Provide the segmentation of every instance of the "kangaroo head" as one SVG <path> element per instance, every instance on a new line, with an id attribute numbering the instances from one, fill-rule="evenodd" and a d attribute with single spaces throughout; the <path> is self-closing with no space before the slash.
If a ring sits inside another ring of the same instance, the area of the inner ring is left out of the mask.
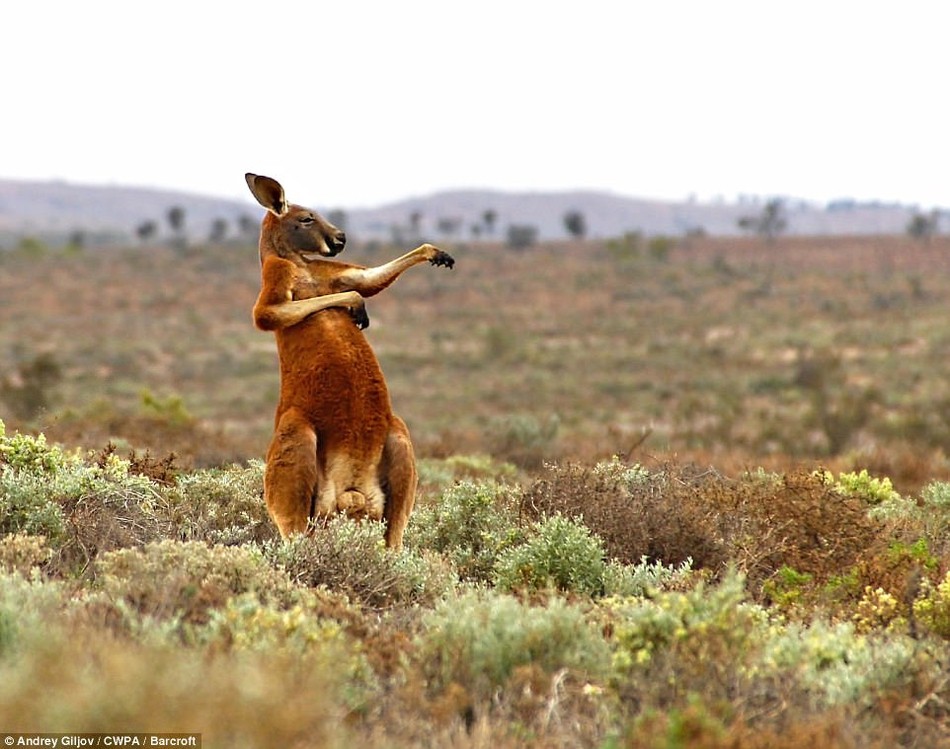
<path id="1" fill-rule="evenodd" d="M 259 203 L 268 211 L 262 222 L 260 250 L 262 260 L 269 255 L 275 255 L 299 264 L 305 264 L 315 254 L 325 257 L 335 256 L 344 249 L 346 238 L 344 232 L 331 224 L 313 210 L 287 202 L 283 188 L 276 180 L 268 177 L 247 173 L 245 177 L 251 192 Z"/>

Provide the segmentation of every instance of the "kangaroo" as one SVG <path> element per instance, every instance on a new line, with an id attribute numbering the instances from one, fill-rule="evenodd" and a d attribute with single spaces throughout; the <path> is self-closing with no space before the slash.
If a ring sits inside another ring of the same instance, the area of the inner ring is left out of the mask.
<path id="1" fill-rule="evenodd" d="M 266 209 L 260 231 L 261 289 L 252 314 L 257 328 L 275 333 L 279 360 L 280 390 L 273 435 L 266 457 L 264 496 L 268 511 L 283 537 L 307 532 L 313 520 L 325 520 L 338 511 L 385 522 L 386 546 L 399 549 L 414 502 L 417 480 L 413 448 L 407 424 L 392 411 L 389 393 L 378 361 L 362 331 L 369 323 L 363 299 L 381 292 L 410 267 L 427 261 L 436 266 L 454 267 L 453 257 L 428 243 L 381 266 L 367 267 L 330 260 L 345 248 L 346 234 L 310 209 L 287 202 L 283 187 L 273 178 L 247 173 L 244 178 L 257 201 Z"/>

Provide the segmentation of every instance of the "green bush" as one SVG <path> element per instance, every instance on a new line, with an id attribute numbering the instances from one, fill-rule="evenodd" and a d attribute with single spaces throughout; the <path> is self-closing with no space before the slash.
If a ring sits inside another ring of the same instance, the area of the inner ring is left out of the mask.
<path id="1" fill-rule="evenodd" d="M 924 487 L 919 498 L 906 498 L 896 494 L 872 508 L 871 513 L 872 517 L 888 521 L 896 527 L 910 528 L 913 533 L 919 533 L 934 553 L 939 556 L 945 554 L 950 547 L 950 482 L 934 481 Z"/>
<path id="2" fill-rule="evenodd" d="M 186 639 L 192 638 L 196 626 L 206 625 L 214 609 L 224 606 L 231 597 L 250 592 L 255 593 L 265 602 L 284 602 L 292 599 L 293 585 L 287 576 L 272 567 L 257 547 L 211 547 L 199 542 L 182 543 L 168 540 L 149 544 L 141 549 L 123 549 L 103 554 L 96 563 L 96 587 L 101 599 L 114 605 L 131 627 L 149 626 L 157 622 L 170 623 L 172 629 Z"/>
<path id="3" fill-rule="evenodd" d="M 342 516 L 335 516 L 326 526 L 316 528 L 312 536 L 298 536 L 285 541 L 274 541 L 263 544 L 264 553 L 273 565 L 287 574 L 295 583 L 311 587 L 325 586 L 331 590 L 344 593 L 370 608 L 381 609 L 399 605 L 430 604 L 454 588 L 456 581 L 455 573 L 440 558 L 406 549 L 397 552 L 386 548 L 384 544 L 382 523 L 363 522 L 357 523 Z"/>
<path id="4" fill-rule="evenodd" d="M 65 452 L 57 446 L 48 444 L 42 434 L 36 437 L 18 434 L 4 435 L 0 439 L 0 531 L 8 533 L 16 532 L 45 536 L 56 556 L 51 565 L 63 573 L 83 571 L 100 552 L 123 547 L 139 545 L 170 535 L 170 524 L 160 511 L 160 488 L 146 477 L 130 472 L 130 462 L 110 453 L 98 463 L 87 463 L 78 454 Z"/>
<path id="5" fill-rule="evenodd" d="M 893 489 L 893 485 L 888 477 L 878 478 L 872 477 L 865 468 L 858 472 L 840 473 L 836 482 L 830 472 L 824 472 L 825 479 L 830 484 L 840 493 L 860 497 L 871 505 L 878 505 L 884 502 L 892 502 L 900 499 L 900 495 Z"/>
<path id="6" fill-rule="evenodd" d="M 495 574 L 495 584 L 504 591 L 525 588 L 541 590 L 551 588 L 583 594 L 592 595 L 603 592 L 605 569 L 603 544 L 587 528 L 559 515 L 537 522 L 527 541 L 502 553 L 498 561 Z"/>
<path id="7" fill-rule="evenodd" d="M 0 420 L 0 465 L 5 465 L 14 469 L 49 474 L 55 473 L 66 466 L 73 464 L 79 460 L 76 456 L 67 454 L 57 446 L 48 444 L 44 434 L 35 436 L 15 433 L 7 437 L 4 423 Z"/>
<path id="8" fill-rule="evenodd" d="M 313 648 L 305 656 L 292 652 L 223 654 L 161 644 L 152 645 L 106 636 L 96 629 L 67 627 L 47 620 L 34 630 L 22 630 L 18 636 L 15 658 L 0 658 L 0 723 L 6 726 L 55 726 L 58 730 L 76 733 L 114 733 L 118 727 L 133 726 L 144 732 L 178 731 L 200 733 L 205 746 L 249 748 L 315 746 L 337 749 L 358 744 L 343 726 L 343 719 L 351 713 L 347 683 L 349 668 L 342 665 L 338 647 Z"/>
<path id="9" fill-rule="evenodd" d="M 519 666 L 535 666 L 550 675 L 562 669 L 569 669 L 590 678 L 597 678 L 605 673 L 609 663 L 609 654 L 601 634 L 587 622 L 582 612 L 559 599 L 552 599 L 546 607 L 534 607 L 511 596 L 474 591 L 441 603 L 423 619 L 424 632 L 417 639 L 418 657 L 431 689 L 443 690 L 456 683 L 473 696 L 487 698 L 504 686 Z"/>
<path id="10" fill-rule="evenodd" d="M 687 560 L 677 566 L 664 564 L 660 561 L 651 562 L 644 556 L 637 565 L 626 565 L 610 559 L 604 570 L 604 596 L 620 597 L 651 596 L 659 591 L 688 586 L 693 576 L 692 560 Z"/>
<path id="11" fill-rule="evenodd" d="M 269 519 L 263 499 L 263 483 L 264 463 L 253 460 L 246 468 L 235 466 L 197 471 L 179 477 L 173 486 L 163 491 L 164 502 L 161 510 L 175 529 L 178 538 L 184 541 L 200 540 L 215 544 L 236 545 L 273 539 L 278 535 L 274 523 Z"/>
<path id="12" fill-rule="evenodd" d="M 743 576 L 730 570 L 719 585 L 709 586 L 702 583 L 685 592 L 661 592 L 650 598 L 606 598 L 600 604 L 613 651 L 613 666 L 619 679 L 624 680 L 633 672 L 672 669 L 684 678 L 692 677 L 698 685 L 704 678 L 723 675 L 710 673 L 709 669 L 735 668 L 753 655 L 756 641 L 761 641 L 767 620 L 764 610 L 746 602 Z"/>
<path id="13" fill-rule="evenodd" d="M 58 543 L 66 534 L 66 522 L 62 508 L 56 501 L 51 479 L 45 476 L 14 469 L 8 465 L 2 465 L 0 469 L 0 533 L 21 533 L 29 535 L 41 535 L 47 537 L 51 543 Z"/>
<path id="14" fill-rule="evenodd" d="M 793 681 L 823 707 L 861 704 L 865 706 L 872 704 L 871 698 L 885 693 L 889 687 L 906 678 L 914 651 L 914 642 L 908 638 L 873 639 L 857 633 L 850 623 L 829 624 L 820 619 L 806 625 L 789 624 L 784 627 L 772 629 L 751 672 L 755 676 L 771 676 Z"/>
<path id="15" fill-rule="evenodd" d="M 500 553 L 521 539 L 523 535 L 518 527 L 517 501 L 513 487 L 486 482 L 463 481 L 444 491 L 439 499 L 432 504 L 418 507 L 411 517 L 406 536 L 406 544 L 413 548 L 426 549 L 440 553 L 454 565 L 461 579 L 476 582 L 491 581 Z"/>
<path id="16" fill-rule="evenodd" d="M 949 571 L 935 587 L 926 577 L 922 582 L 922 591 L 913 605 L 913 613 L 919 623 L 935 634 L 945 639 L 950 639 L 950 573 Z"/>
<path id="17" fill-rule="evenodd" d="M 487 455 L 453 455 L 443 459 L 423 458 L 417 461 L 420 485 L 434 486 L 443 489 L 448 487 L 460 480 L 478 481 L 482 482 L 490 480 L 508 481 L 516 477 L 518 469 L 510 463 L 498 461 Z"/>

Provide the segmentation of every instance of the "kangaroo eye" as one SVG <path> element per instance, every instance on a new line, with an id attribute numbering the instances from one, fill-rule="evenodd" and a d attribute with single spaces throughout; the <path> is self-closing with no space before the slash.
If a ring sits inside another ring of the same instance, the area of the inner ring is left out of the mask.
<path id="1" fill-rule="evenodd" d="M 299 222 L 301 225 L 308 226 L 315 222 L 313 216 L 304 216 L 300 218 Z"/>

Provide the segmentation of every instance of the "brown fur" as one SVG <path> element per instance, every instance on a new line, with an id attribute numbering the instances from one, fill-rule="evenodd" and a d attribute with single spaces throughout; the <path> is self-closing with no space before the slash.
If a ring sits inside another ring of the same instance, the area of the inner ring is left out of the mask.
<path id="1" fill-rule="evenodd" d="M 271 178 L 247 174 L 246 179 L 253 195 L 268 211 L 262 222 L 260 241 L 262 285 L 253 313 L 256 326 L 276 333 L 281 379 L 273 438 L 267 454 L 264 492 L 268 510 L 283 536 L 305 532 L 313 519 L 325 519 L 335 512 L 386 521 L 386 545 L 398 548 L 414 502 L 417 479 L 411 438 L 404 422 L 393 413 L 386 384 L 376 357 L 360 329 L 368 324 L 363 299 L 387 288 L 404 270 L 423 262 L 453 267 L 454 259 L 428 243 L 382 266 L 370 268 L 326 259 L 342 251 L 346 235 L 314 212 L 286 202 L 282 186 Z"/>

